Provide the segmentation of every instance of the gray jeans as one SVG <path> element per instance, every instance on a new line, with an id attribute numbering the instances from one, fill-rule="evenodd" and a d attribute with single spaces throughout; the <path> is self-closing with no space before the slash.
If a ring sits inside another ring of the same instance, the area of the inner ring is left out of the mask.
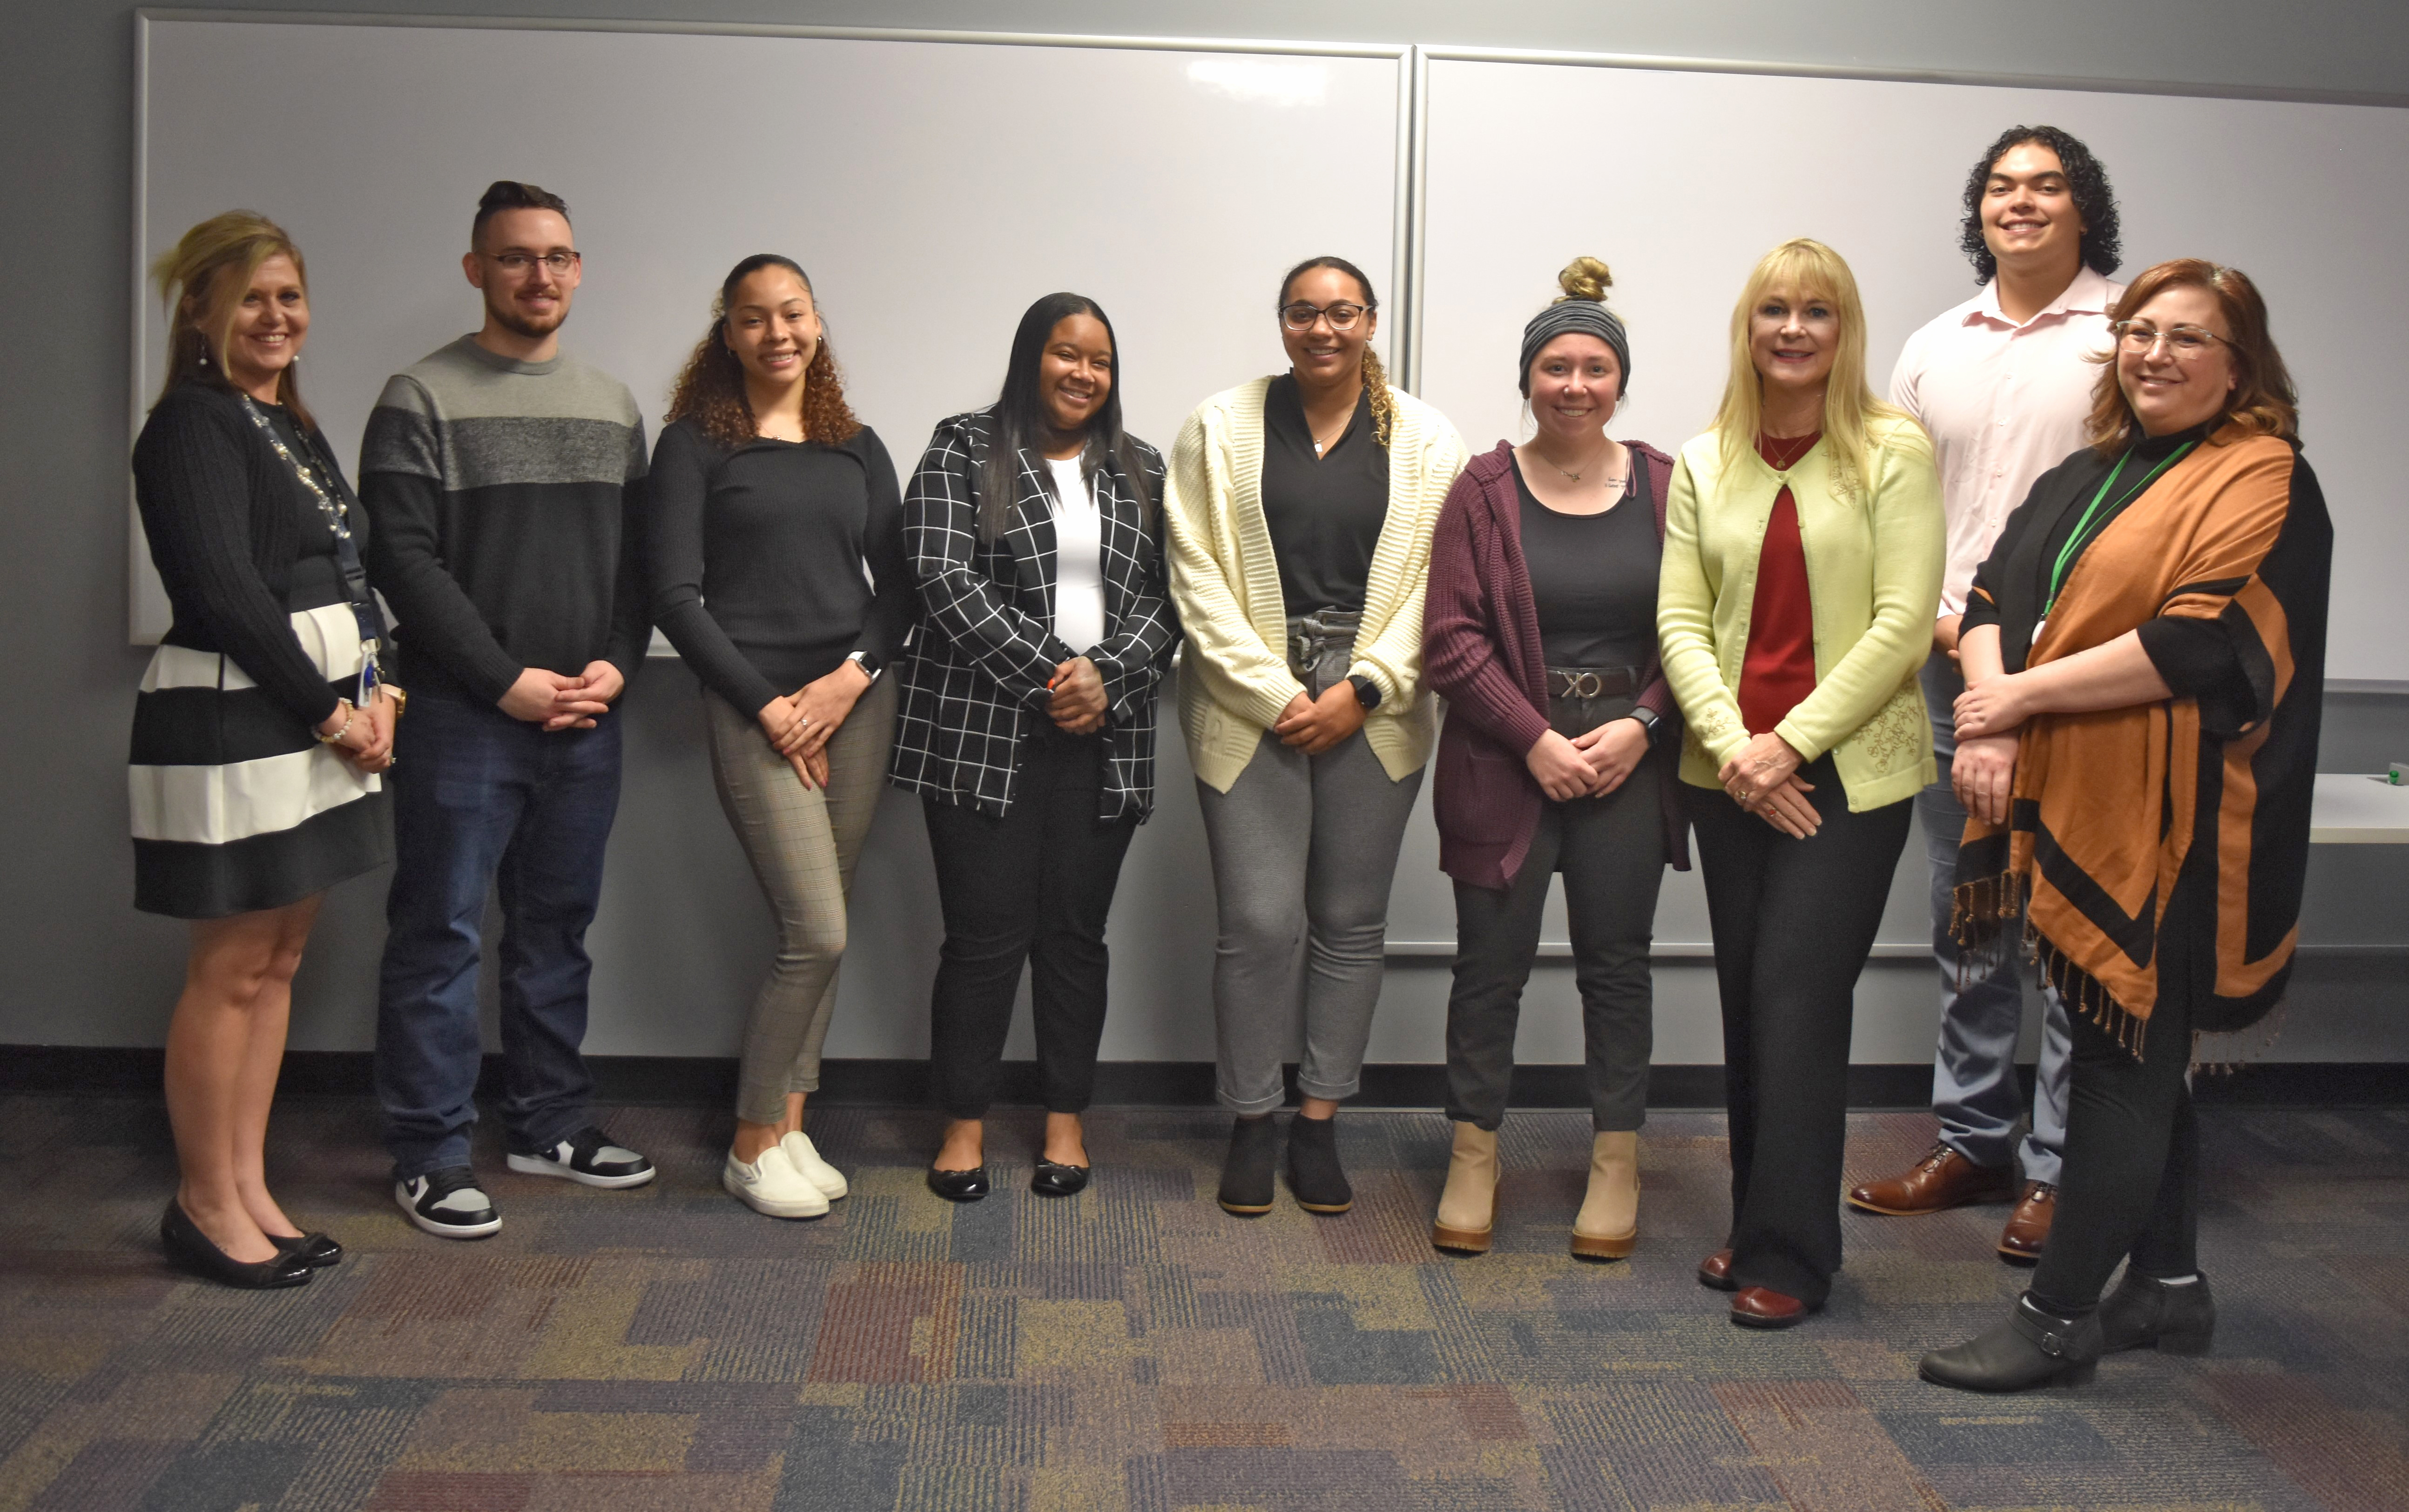
<path id="1" fill-rule="evenodd" d="M 806 789 L 788 763 L 772 749 L 757 723 L 712 692 L 702 696 L 717 794 L 773 914 L 778 937 L 776 957 L 751 1009 L 742 1055 L 737 1116 L 754 1123 L 776 1123 L 785 1117 L 787 1094 L 818 1089 L 821 1050 L 832 1014 L 839 965 L 847 941 L 847 897 L 856 864 L 884 789 L 896 714 L 896 682 L 887 676 L 863 694 L 829 744 L 829 780 L 826 790 Z"/>
<path id="2" fill-rule="evenodd" d="M 1403 834 L 1421 784 L 1421 770 L 1393 781 L 1360 732 L 1320 756 L 1308 757 L 1266 729 L 1251 760 L 1226 794 L 1197 784 L 1218 895 L 1219 923 L 1213 979 L 1217 1029 L 1219 1102 L 1242 1116 L 1269 1112 L 1283 1102 L 1282 1066 L 1302 1015 L 1303 1047 L 1298 1084 L 1303 1096 L 1336 1100 L 1355 1094 L 1382 980 L 1387 907 Z M 1320 627 L 1292 626 L 1291 651 L 1304 646 L 1300 676 L 1315 698 L 1347 677 L 1353 628 L 1331 616 Z"/>
<path id="3" fill-rule="evenodd" d="M 1977 1164 L 1998 1169 L 2020 1160 L 2025 1178 L 2055 1184 L 2059 1180 L 2068 1111 L 2070 1032 L 2065 1010 L 2054 990 L 2043 987 L 2044 1014 L 2029 1131 L 2019 1144 L 2015 1131 L 2025 1111 L 2014 1054 L 2023 1021 L 2021 952 L 2010 951 L 1998 968 L 1959 986 L 1957 946 L 1949 933 L 1956 861 L 1968 815 L 1948 783 L 1955 750 L 1954 700 L 1965 684 L 1945 654 L 1936 653 L 1922 670 L 1922 685 L 1931 721 L 1941 780 L 1916 796 L 1915 807 L 1927 849 L 1935 955 L 1941 979 L 1940 1032 L 1935 1065 L 1933 1102 L 1943 1142 Z"/>

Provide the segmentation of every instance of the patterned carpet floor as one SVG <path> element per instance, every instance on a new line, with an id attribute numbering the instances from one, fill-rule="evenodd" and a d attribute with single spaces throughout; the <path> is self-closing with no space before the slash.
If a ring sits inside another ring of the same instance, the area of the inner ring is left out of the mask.
<path id="1" fill-rule="evenodd" d="M 1346 1217 L 1227 1217 L 1211 1202 L 1225 1117 L 1205 1110 L 1101 1109 L 1089 1121 L 1095 1187 L 1066 1202 L 1025 1192 L 1038 1116 L 1015 1110 L 990 1125 L 999 1195 L 956 1208 L 921 1188 L 935 1115 L 848 1107 L 815 1112 L 814 1134 L 856 1187 L 825 1220 L 781 1224 L 739 1208 L 716 1185 L 725 1118 L 679 1107 L 613 1109 L 608 1126 L 662 1165 L 653 1187 L 614 1194 L 506 1174 L 497 1148 L 479 1155 L 506 1227 L 478 1245 L 420 1236 L 391 1203 L 368 1105 L 320 1100 L 279 1110 L 273 1175 L 295 1216 L 336 1232 L 353 1257 L 301 1291 L 244 1295 L 182 1278 L 158 1259 L 154 1225 L 175 1178 L 157 1103 L 26 1095 L 0 1100 L 0 1510 L 640 1512 L 671 1509 L 1121 1509 L 1136 1512 L 1739 1509 L 2387 1509 L 2409 1506 L 2409 1112 L 2207 1112 L 2205 1258 L 2223 1312 L 2210 1357 L 2116 1356 L 2088 1387 L 1986 1400 L 1920 1384 L 1915 1358 L 2001 1318 L 2023 1277 L 1992 1254 L 2002 1208 L 1909 1219 L 1847 1218 L 1848 1261 L 1827 1314 L 1784 1334 L 1737 1331 L 1692 1275 L 1726 1217 L 1722 1118 L 1660 1113 L 1643 1134 L 1643 1243 L 1628 1263 L 1586 1266 L 1564 1253 L 1589 1143 L 1583 1114 L 1519 1114 L 1507 1122 L 1499 1247 L 1471 1260 L 1440 1258 L 1425 1243 L 1448 1135 L 1435 1114 L 1349 1112 L 1341 1141 L 1360 1198 Z M 1888 1173 L 1926 1147 L 1928 1116 L 1870 1114 L 1852 1120 L 1851 1175 Z"/>

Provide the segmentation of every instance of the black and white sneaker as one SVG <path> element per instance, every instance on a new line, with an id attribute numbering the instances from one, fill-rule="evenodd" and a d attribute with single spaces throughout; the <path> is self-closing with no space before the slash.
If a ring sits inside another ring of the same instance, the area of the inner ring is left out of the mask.
<path id="1" fill-rule="evenodd" d="M 427 1233 L 445 1238 L 466 1240 L 486 1237 L 499 1231 L 501 1221 L 469 1165 L 442 1169 L 396 1184 L 395 1198 L 412 1223 Z"/>
<path id="2" fill-rule="evenodd" d="M 522 1174 L 558 1177 L 595 1187 L 613 1188 L 631 1188 L 651 1182 L 656 1170 L 642 1155 L 614 1144 L 604 1130 L 590 1125 L 545 1151 L 531 1153 L 512 1152 L 506 1157 L 510 1170 Z"/>

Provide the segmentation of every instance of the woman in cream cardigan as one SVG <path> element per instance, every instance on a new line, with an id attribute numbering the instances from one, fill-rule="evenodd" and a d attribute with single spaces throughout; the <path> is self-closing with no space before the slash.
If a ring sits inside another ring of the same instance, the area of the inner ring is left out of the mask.
<path id="1" fill-rule="evenodd" d="M 1729 1246 L 1701 1264 L 1702 1284 L 1734 1293 L 1732 1319 L 1744 1327 L 1788 1328 L 1823 1305 L 1842 1255 L 1838 1215 L 1854 986 L 1871 947 L 1920 788 L 1934 779 L 1934 758 L 1917 685 L 1941 584 L 1943 524 L 1932 446 L 1913 420 L 1878 401 L 1865 384 L 1863 311 L 1849 266 L 1825 245 L 1803 238 L 1780 245 L 1759 261 L 1731 318 L 1731 372 L 1714 427 L 1683 446 L 1672 481 L 1657 615 L 1664 668 L 1688 724 L 1680 773 L 1704 867 L 1723 1013 L 1734 1202 Z"/>
<path id="2" fill-rule="evenodd" d="M 1435 701 L 1421 680 L 1421 644 L 1430 539 L 1443 501 L 1467 457 L 1458 435 L 1440 414 L 1390 385 L 1369 343 L 1377 328 L 1377 297 L 1363 272 L 1338 257 L 1304 262 L 1284 279 L 1277 309 L 1291 371 L 1215 395 L 1190 415 L 1176 444 L 1164 498 L 1170 585 L 1187 641 L 1178 702 L 1212 855 L 1219 914 L 1214 976 L 1219 1101 L 1237 1116 L 1219 1197 L 1233 1214 L 1262 1214 L 1274 1203 L 1283 1061 L 1303 1009 L 1302 1107 L 1288 1140 L 1291 1192 L 1308 1212 L 1344 1213 L 1353 1199 L 1334 1142 L 1336 1102 L 1355 1093 L 1381 980 L 1387 900 L 1403 834 L 1435 737 Z"/>

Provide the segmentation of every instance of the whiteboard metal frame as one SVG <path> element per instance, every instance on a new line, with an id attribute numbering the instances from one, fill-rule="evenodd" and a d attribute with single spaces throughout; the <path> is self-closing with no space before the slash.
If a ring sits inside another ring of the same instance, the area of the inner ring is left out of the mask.
<path id="1" fill-rule="evenodd" d="M 1420 161 L 1418 49 L 1407 44 L 981 31 L 664 20 L 456 16 L 142 7 L 135 10 L 132 171 L 128 439 L 140 432 L 149 409 L 146 341 L 149 288 L 147 203 L 151 29 L 153 22 L 344 26 L 456 30 L 536 31 L 731 36 L 1334 58 L 1390 61 L 1399 67 L 1390 282 L 1400 308 L 1391 337 L 1392 362 L 1401 388 L 1414 389 L 1420 356 L 1415 345 L 1418 279 L 1410 263 L 1419 243 L 1410 217 L 1423 177 Z M 152 643 L 141 632 L 132 583 L 144 563 L 129 479 L 126 626 L 130 644 Z"/>

